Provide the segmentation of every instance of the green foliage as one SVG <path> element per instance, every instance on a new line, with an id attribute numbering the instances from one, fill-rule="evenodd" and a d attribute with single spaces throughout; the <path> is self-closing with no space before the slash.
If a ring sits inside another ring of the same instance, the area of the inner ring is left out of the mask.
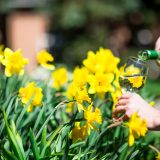
<path id="1" fill-rule="evenodd" d="M 90 136 L 87 137 L 85 141 L 78 141 L 75 143 L 73 143 L 70 137 L 70 133 L 73 127 L 73 123 L 78 119 L 76 111 L 70 118 L 67 118 L 67 114 L 65 112 L 65 105 L 67 104 L 63 96 L 56 97 L 56 92 L 58 92 L 49 86 L 47 90 L 44 82 L 37 81 L 38 84 L 43 87 L 45 98 L 44 96 L 43 106 L 34 110 L 31 114 L 26 112 L 26 107 L 23 108 L 19 100 L 17 93 L 12 87 L 8 87 L 8 91 L 6 93 L 4 88 L 3 91 L 3 99 L 0 99 L 1 103 L 1 109 L 0 130 L 1 128 L 0 137 L 0 154 L 2 160 L 47 160 L 51 159 L 56 160 L 60 159 L 67 160 L 73 159 L 74 160 L 111 160 L 133 160 L 138 158 L 146 160 L 152 160 L 155 156 L 155 152 L 149 148 L 149 144 L 159 147 L 159 141 L 160 135 L 151 131 L 148 135 L 140 140 L 136 141 L 135 145 L 132 147 L 128 147 L 127 139 L 128 135 L 128 131 L 122 126 L 115 127 L 109 120 L 111 117 L 111 111 L 107 105 L 104 102 L 101 107 L 102 111 L 105 107 L 106 109 L 104 115 L 105 119 L 102 125 L 100 126 L 99 131 L 92 131 Z M 6 81 L 6 78 L 2 76 L 1 81 L 2 83 L 6 82 L 6 85 L 13 85 L 13 83 L 17 83 L 17 78 L 13 77 Z M 19 79 L 19 84 L 18 88 L 22 85 L 25 80 L 23 79 Z M 61 117 L 66 116 L 67 121 L 64 121 Z M 53 93 L 52 96 L 46 92 Z"/>

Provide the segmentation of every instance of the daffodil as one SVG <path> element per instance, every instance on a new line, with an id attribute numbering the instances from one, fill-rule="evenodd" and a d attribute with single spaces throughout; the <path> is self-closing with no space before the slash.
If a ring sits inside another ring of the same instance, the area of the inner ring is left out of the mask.
<path id="1" fill-rule="evenodd" d="M 105 73 L 99 72 L 94 75 L 93 74 L 88 76 L 88 82 L 90 86 L 89 91 L 90 94 L 100 93 L 105 92 L 114 91 L 114 88 L 112 84 L 111 84 L 114 78 L 114 74 L 112 73 Z"/>
<path id="2" fill-rule="evenodd" d="M 76 67 L 73 72 L 73 82 L 77 84 L 77 85 L 81 85 L 82 86 L 86 84 L 88 75 L 89 75 L 89 72 L 87 68 L 83 67 L 82 68 Z"/>
<path id="3" fill-rule="evenodd" d="M 27 112 L 31 112 L 33 111 L 33 107 L 36 106 L 41 106 L 42 104 L 42 97 L 43 99 L 42 89 L 40 87 L 36 87 L 35 83 L 33 82 L 29 83 L 26 87 L 22 88 L 20 88 L 19 93 L 19 97 L 20 97 L 23 104 L 26 105 L 31 99 L 32 101 L 31 100 L 30 104 L 27 109 Z"/>
<path id="4" fill-rule="evenodd" d="M 80 122 L 75 122 L 74 127 L 71 132 L 71 137 L 74 143 L 75 142 L 78 140 L 84 140 L 86 138 L 87 134 L 87 126 L 86 125 L 82 126 L 80 126 Z"/>
<path id="5" fill-rule="evenodd" d="M 94 73 L 98 70 L 102 69 L 101 68 L 101 65 L 97 63 L 97 59 L 96 55 L 93 51 L 89 51 L 88 54 L 88 55 L 87 59 L 83 60 L 83 63 L 86 68 L 90 71 Z"/>
<path id="6" fill-rule="evenodd" d="M 86 86 L 79 86 L 76 84 L 72 82 L 68 87 L 67 91 L 67 95 L 69 99 L 74 100 L 72 99 L 76 100 L 80 105 L 81 103 L 82 105 L 83 101 L 87 101 L 89 104 L 91 101 L 92 100 L 88 97 L 90 96 L 88 95 Z"/>
<path id="7" fill-rule="evenodd" d="M 4 57 L 2 61 L 2 63 L 5 67 L 5 74 L 7 77 L 11 77 L 14 73 L 15 74 L 23 75 L 24 71 L 24 67 L 28 62 L 28 60 L 27 59 L 22 57 L 22 53 L 20 49 L 14 52 L 11 49 L 7 48 L 4 51 Z"/>
<path id="8" fill-rule="evenodd" d="M 114 71 L 117 67 L 117 66 L 120 61 L 120 59 L 114 56 L 112 52 L 110 51 L 112 50 L 100 48 L 99 51 L 98 50 L 95 54 L 93 51 L 89 51 L 88 53 L 87 60 L 86 58 L 83 62 L 84 65 L 90 72 L 95 73 L 99 72 L 99 71 L 108 73 L 109 72 L 114 72 Z"/>
<path id="9" fill-rule="evenodd" d="M 54 61 L 54 57 L 44 49 L 37 54 L 37 58 L 38 62 L 41 66 L 50 70 L 54 70 L 55 68 L 56 67 L 52 64 L 50 64 Z"/>
<path id="10" fill-rule="evenodd" d="M 134 144 L 135 138 L 139 138 L 141 136 L 145 136 L 145 135 L 147 131 L 147 123 L 145 119 L 140 119 L 140 117 L 136 114 L 138 113 L 134 113 L 131 117 L 129 121 L 129 122 L 126 123 L 126 125 L 129 129 L 129 137 L 128 142 L 129 146 L 132 146 Z"/>
<path id="11" fill-rule="evenodd" d="M 132 77 L 129 77 L 128 79 L 130 83 L 131 83 L 133 87 L 138 88 L 142 86 L 143 84 L 144 76 L 136 76 Z"/>
<path id="12" fill-rule="evenodd" d="M 59 68 L 52 73 L 53 83 L 53 87 L 57 88 L 58 89 L 62 86 L 68 81 L 68 77 L 66 68 L 62 67 L 60 68 Z"/>
<path id="13" fill-rule="evenodd" d="M 95 129 L 96 130 L 95 122 L 99 124 L 103 123 L 102 122 L 102 117 L 101 112 L 99 108 L 95 108 L 94 110 L 92 103 L 91 105 L 89 105 L 87 109 L 84 110 L 84 117 L 86 121 L 86 125 L 88 126 L 88 134 L 90 134 L 90 129 Z"/>
<path id="14" fill-rule="evenodd" d="M 99 50 L 99 51 L 96 52 L 98 64 L 101 64 L 104 68 L 104 72 L 108 73 L 109 72 L 114 72 L 117 67 L 118 63 L 119 65 L 120 60 L 121 59 L 113 55 L 112 51 L 109 49 L 105 49 L 101 47 Z"/>

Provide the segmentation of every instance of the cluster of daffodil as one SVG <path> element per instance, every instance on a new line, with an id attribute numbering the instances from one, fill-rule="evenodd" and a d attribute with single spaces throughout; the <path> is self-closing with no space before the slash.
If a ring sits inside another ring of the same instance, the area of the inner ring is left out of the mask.
<path id="1" fill-rule="evenodd" d="M 73 111 L 76 105 L 78 109 L 78 112 L 83 113 L 84 122 L 75 122 L 74 127 L 71 132 L 71 136 L 74 142 L 79 139 L 84 140 L 88 134 L 90 135 L 91 130 L 97 130 L 96 123 L 101 124 L 102 122 L 102 114 L 99 106 L 95 106 L 93 99 L 97 97 L 104 99 L 106 94 L 106 93 L 110 93 L 112 97 L 113 105 L 113 110 L 118 97 L 121 95 L 121 89 L 119 83 L 120 69 L 119 71 L 118 66 L 120 59 L 114 56 L 109 49 L 100 48 L 95 54 L 92 50 L 88 52 L 88 56 L 83 62 L 83 67 L 76 67 L 73 72 L 72 80 L 69 84 L 67 88 L 66 94 L 69 100 L 71 101 L 68 105 L 67 112 Z M 14 52 L 11 49 L 7 48 L 4 49 L 0 48 L 0 63 L 4 66 L 5 74 L 8 78 L 15 74 L 22 75 L 24 72 L 24 68 L 28 61 L 26 58 L 23 58 L 21 49 Z M 53 71 L 52 76 L 54 80 L 52 85 L 58 90 L 68 81 L 67 70 L 63 67 L 56 69 L 54 65 L 53 66 L 54 57 L 45 50 L 43 50 L 37 54 L 37 60 L 40 65 L 48 69 Z M 32 112 L 35 106 L 41 106 L 43 102 L 43 92 L 40 87 L 36 86 L 35 82 L 31 82 L 19 90 L 19 96 L 25 107 L 28 103 L 27 111 Z M 145 120 L 141 120 L 137 115 L 137 113 L 134 113 L 131 118 L 125 125 L 129 128 L 129 146 L 132 146 L 135 138 L 138 138 L 145 135 L 147 131 L 147 125 Z M 127 72 L 132 72 L 134 70 L 132 65 Z M 136 82 L 135 87 L 140 84 Z"/>
<path id="2" fill-rule="evenodd" d="M 84 115 L 85 123 L 75 122 L 75 126 L 72 131 L 72 136 L 73 140 L 80 139 L 84 139 L 87 135 L 88 134 L 89 136 L 91 129 L 97 130 L 96 129 L 95 123 L 101 124 L 102 122 L 102 117 L 101 112 L 99 106 L 95 106 L 91 97 L 97 97 L 104 98 L 106 93 L 112 93 L 113 98 L 116 102 L 117 97 L 121 93 L 119 84 L 118 80 L 119 76 L 119 71 L 118 66 L 117 66 L 120 61 L 120 59 L 116 57 L 112 54 L 111 50 L 107 49 L 100 48 L 100 50 L 95 53 L 93 51 L 89 51 L 88 54 L 88 58 L 83 61 L 83 65 L 81 68 L 77 67 L 75 69 L 73 72 L 72 82 L 69 85 L 67 91 L 67 95 L 70 101 L 71 100 L 75 100 L 78 107 L 78 111 L 83 113 Z M 68 106 L 73 110 L 75 105 L 72 101 L 70 105 Z M 84 102 L 87 102 L 87 105 L 84 104 Z"/>
<path id="3" fill-rule="evenodd" d="M 28 59 L 22 57 L 22 50 L 20 49 L 14 52 L 10 49 L 9 48 L 5 48 L 3 52 L 3 46 L 1 46 L 0 49 L 0 62 L 5 68 L 5 74 L 7 77 L 11 77 L 13 75 L 23 75 L 24 73 L 24 68 L 27 63 L 28 63 Z M 37 54 L 37 60 L 40 65 L 50 70 L 54 70 L 52 73 L 52 76 L 54 80 L 53 86 L 56 88 L 58 88 L 68 81 L 67 73 L 66 69 L 62 67 L 55 70 L 55 66 L 53 64 L 49 64 L 52 63 L 54 61 L 54 57 L 45 50 L 43 50 Z M 29 103 L 29 105 L 27 107 L 27 111 L 29 112 L 33 111 L 34 106 L 41 106 L 42 104 L 43 95 L 42 90 L 41 88 L 36 86 L 35 82 L 30 82 L 30 83 L 25 86 L 25 87 L 20 88 L 19 93 L 19 97 L 20 97 L 22 102 L 26 107 L 27 103 Z M 30 103 L 28 102 L 30 101 L 31 101 Z"/>

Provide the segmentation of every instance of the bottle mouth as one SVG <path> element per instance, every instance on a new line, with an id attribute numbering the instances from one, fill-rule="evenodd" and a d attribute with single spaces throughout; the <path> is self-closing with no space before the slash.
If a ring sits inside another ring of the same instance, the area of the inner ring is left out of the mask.
<path id="1" fill-rule="evenodd" d="M 139 51 L 138 56 L 139 59 L 144 62 L 145 61 L 148 59 L 148 52 L 144 50 L 145 51 Z"/>

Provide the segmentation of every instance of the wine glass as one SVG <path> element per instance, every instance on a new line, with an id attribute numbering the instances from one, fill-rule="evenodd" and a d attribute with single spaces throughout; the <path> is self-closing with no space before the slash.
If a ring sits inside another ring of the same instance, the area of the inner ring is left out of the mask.
<path id="1" fill-rule="evenodd" d="M 130 57 L 127 62 L 123 69 L 123 71 L 121 72 L 119 80 L 121 88 L 122 88 L 122 93 L 124 93 L 128 91 L 131 92 L 138 92 L 144 85 L 145 84 L 148 72 L 148 67 L 147 62 L 142 60 L 135 57 Z"/>

